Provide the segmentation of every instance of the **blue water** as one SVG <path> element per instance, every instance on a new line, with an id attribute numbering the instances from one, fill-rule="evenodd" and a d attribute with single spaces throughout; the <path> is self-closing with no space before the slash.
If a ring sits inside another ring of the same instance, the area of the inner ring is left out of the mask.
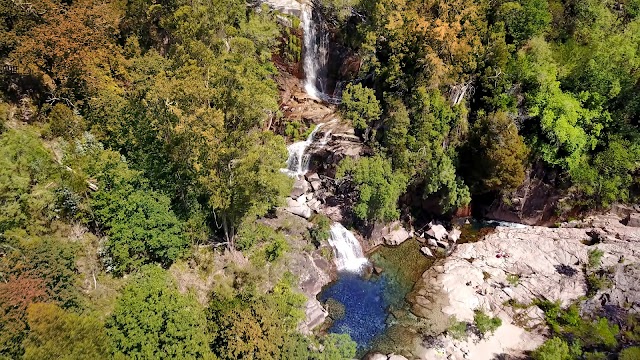
<path id="1" fill-rule="evenodd" d="M 332 284 L 320 294 L 320 301 L 324 302 L 331 297 L 343 304 L 345 308 L 345 316 L 335 321 L 328 331 L 332 333 L 348 333 L 358 345 L 359 350 L 368 349 L 376 337 L 384 333 L 386 326 L 385 321 L 388 314 L 387 309 L 389 305 L 385 292 L 388 280 L 385 276 L 373 276 L 369 279 L 363 279 L 360 275 L 351 273 L 339 273 L 337 281 Z"/>

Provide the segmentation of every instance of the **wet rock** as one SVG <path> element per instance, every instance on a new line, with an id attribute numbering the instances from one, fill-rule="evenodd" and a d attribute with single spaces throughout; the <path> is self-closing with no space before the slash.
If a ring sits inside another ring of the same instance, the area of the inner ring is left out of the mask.
<path id="1" fill-rule="evenodd" d="M 421 251 L 422 254 L 428 257 L 434 257 L 434 256 L 431 250 L 427 247 L 421 247 L 420 251 Z"/>
<path id="2" fill-rule="evenodd" d="M 435 239 L 438 241 L 443 240 L 448 234 L 444 226 L 440 225 L 434 225 L 425 233 L 430 237 Z"/>

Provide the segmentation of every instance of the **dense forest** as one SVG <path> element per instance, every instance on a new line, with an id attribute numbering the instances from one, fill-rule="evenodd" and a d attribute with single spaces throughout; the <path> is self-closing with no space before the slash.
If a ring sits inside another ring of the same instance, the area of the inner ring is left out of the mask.
<path id="1" fill-rule="evenodd" d="M 276 21 L 278 14 L 263 4 L 234 0 L 36 0 L 30 1 L 0 0 L 0 59 L 5 66 L 0 81 L 0 359 L 196 358 L 245 359 L 343 359 L 355 356 L 355 343 L 346 335 L 302 335 L 298 330 L 305 301 L 289 271 L 271 272 L 289 246 L 279 231 L 255 222 L 285 202 L 294 181 L 280 171 L 287 158 L 286 144 L 293 136 L 275 131 L 288 121 L 279 106 L 276 59 L 300 60 L 300 41 L 294 32 Z M 372 156 L 341 161 L 335 176 L 350 180 L 359 191 L 352 215 L 362 224 L 393 222 L 402 215 L 402 198 L 421 199 L 437 205 L 435 215 L 447 216 L 476 199 L 500 199 L 518 188 L 534 169 L 543 169 L 549 183 L 564 195 L 556 213 L 596 211 L 614 204 L 636 202 L 640 193 L 640 0 L 474 0 L 322 0 L 315 4 L 331 25 L 334 38 L 362 63 L 343 90 L 339 112 L 372 151 Z M 204 300 L 179 285 L 183 268 L 222 273 Z M 310 237 L 327 237 L 323 220 Z M 221 265 L 213 260 L 219 252 L 229 255 Z"/>

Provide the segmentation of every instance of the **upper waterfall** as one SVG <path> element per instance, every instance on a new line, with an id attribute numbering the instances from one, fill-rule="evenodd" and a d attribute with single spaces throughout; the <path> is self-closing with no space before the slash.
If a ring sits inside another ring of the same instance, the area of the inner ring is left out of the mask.
<path id="1" fill-rule="evenodd" d="M 363 252 L 362 248 L 359 242 L 352 233 L 339 223 L 334 223 L 330 229 L 330 237 L 329 242 L 333 249 L 334 250 L 336 266 L 339 271 L 359 272 L 369 263 Z"/>
<path id="2" fill-rule="evenodd" d="M 312 5 L 307 4 L 303 4 L 302 8 L 301 21 L 304 33 L 303 66 L 305 75 L 304 82 L 304 88 L 308 95 L 317 98 L 321 98 L 326 92 L 326 86 L 325 71 L 328 60 L 328 47 L 329 39 L 328 32 L 323 29 L 324 24 L 320 21 L 314 22 Z"/>

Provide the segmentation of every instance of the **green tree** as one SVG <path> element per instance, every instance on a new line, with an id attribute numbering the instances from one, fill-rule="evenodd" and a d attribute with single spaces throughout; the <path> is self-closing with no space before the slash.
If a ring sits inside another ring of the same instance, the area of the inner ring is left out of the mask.
<path id="1" fill-rule="evenodd" d="M 630 347 L 622 350 L 619 355 L 619 360 L 631 360 L 640 358 L 640 347 L 633 346 L 635 347 Z"/>
<path id="2" fill-rule="evenodd" d="M 27 313 L 29 332 L 23 344 L 25 349 L 24 360 L 70 359 L 94 359 L 105 358 L 108 352 L 107 339 L 104 326 L 98 319 L 89 315 L 79 315 L 67 312 L 54 304 L 36 303 L 29 307 Z"/>
<path id="3" fill-rule="evenodd" d="M 557 337 L 555 337 L 549 340 L 548 340 L 534 352 L 533 357 L 534 360 L 572 360 L 572 357 L 570 353 L 569 347 L 566 342 L 561 339 Z"/>
<path id="4" fill-rule="evenodd" d="M 304 316 L 302 306 L 306 300 L 303 295 L 292 291 L 290 283 L 282 279 L 269 294 L 258 294 L 250 290 L 245 290 L 229 297 L 218 293 L 214 294 L 207 311 L 208 325 L 212 335 L 211 348 L 220 359 L 238 359 L 242 358 L 263 359 L 283 358 L 283 352 L 292 352 L 300 354 L 301 350 L 298 346 L 300 342 L 292 341 L 296 336 L 296 325 Z"/>
<path id="5" fill-rule="evenodd" d="M 179 294 L 174 282 L 170 280 L 166 272 L 157 266 L 149 265 L 142 268 L 129 282 L 118 299 L 113 312 L 106 323 L 106 327 L 112 354 L 116 359 L 134 358 L 139 359 L 205 359 L 212 358 L 207 345 L 208 340 L 203 309 L 193 296 Z"/>
<path id="6" fill-rule="evenodd" d="M 351 158 L 347 158 L 340 162 L 336 174 L 336 178 L 344 178 L 348 177 L 356 186 L 359 194 L 358 200 L 353 210 L 358 218 L 363 220 L 388 222 L 397 219 L 400 213 L 397 207 L 398 198 L 405 191 L 407 183 L 407 179 L 403 174 L 392 171 L 391 163 L 380 155 L 369 158 L 361 158 L 356 161 Z"/>
<path id="7" fill-rule="evenodd" d="M 517 0 L 519 1 L 506 2 L 501 5 L 498 10 L 498 18 L 505 23 L 508 33 L 516 43 L 521 43 L 533 37 L 541 35 L 548 29 L 551 21 L 551 14 L 549 10 L 548 0 Z"/>
<path id="8" fill-rule="evenodd" d="M 49 123 L 51 134 L 56 137 L 63 137 L 66 139 L 72 139 L 82 134 L 86 126 L 83 118 L 76 114 L 66 105 L 58 103 L 52 109 L 49 115 Z"/>
<path id="9" fill-rule="evenodd" d="M 506 112 L 499 112 L 487 116 L 481 117 L 473 127 L 469 154 L 475 158 L 471 164 L 474 168 L 473 179 L 479 182 L 475 190 L 479 192 L 490 191 L 508 191 L 513 190 L 523 183 L 525 175 L 525 164 L 528 152 L 523 138 L 518 134 L 518 130 Z"/>
<path id="10" fill-rule="evenodd" d="M 350 121 L 356 129 L 365 131 L 364 138 L 368 140 L 370 129 L 379 118 L 381 114 L 380 104 L 376 97 L 373 89 L 364 87 L 360 84 L 348 84 L 342 95 L 341 110 L 344 118 Z"/>

